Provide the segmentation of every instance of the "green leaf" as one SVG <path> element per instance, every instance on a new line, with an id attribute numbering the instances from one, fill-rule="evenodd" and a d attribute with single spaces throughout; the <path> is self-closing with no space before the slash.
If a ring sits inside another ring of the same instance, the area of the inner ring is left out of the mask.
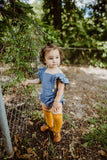
<path id="1" fill-rule="evenodd" d="M 81 145 L 86 148 L 87 147 L 89 143 L 87 142 L 86 142 L 83 144 Z"/>

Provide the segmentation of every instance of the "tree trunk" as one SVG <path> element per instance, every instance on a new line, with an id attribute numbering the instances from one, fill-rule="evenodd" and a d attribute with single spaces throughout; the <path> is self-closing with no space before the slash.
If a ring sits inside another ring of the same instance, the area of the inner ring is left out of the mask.
<path id="1" fill-rule="evenodd" d="M 56 29 L 60 29 L 60 31 L 62 27 L 61 14 L 62 3 L 61 0 L 53 0 L 54 16 L 54 26 Z"/>

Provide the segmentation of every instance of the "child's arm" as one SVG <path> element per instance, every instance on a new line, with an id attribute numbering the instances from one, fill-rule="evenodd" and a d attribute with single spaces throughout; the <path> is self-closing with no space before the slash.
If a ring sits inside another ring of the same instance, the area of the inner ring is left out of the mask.
<path id="1" fill-rule="evenodd" d="M 64 92 L 64 85 L 59 79 L 58 82 L 58 90 L 53 104 L 53 110 L 56 111 L 59 109 L 59 104 L 61 99 Z"/>
<path id="2" fill-rule="evenodd" d="M 35 79 L 33 80 L 27 80 L 21 83 L 24 85 L 33 84 L 40 84 L 41 83 L 40 79 Z"/>

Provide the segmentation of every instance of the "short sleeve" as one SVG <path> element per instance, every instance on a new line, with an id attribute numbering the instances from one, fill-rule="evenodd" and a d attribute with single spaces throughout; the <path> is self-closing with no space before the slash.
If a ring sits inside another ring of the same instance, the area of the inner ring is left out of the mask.
<path id="1" fill-rule="evenodd" d="M 56 81 L 58 79 L 63 83 L 66 85 L 70 83 L 67 77 L 62 73 L 58 73 L 56 76 Z"/>
<path id="2" fill-rule="evenodd" d="M 38 76 L 42 83 L 42 76 L 44 72 L 46 69 L 45 67 L 41 67 L 40 69 L 39 67 Z"/>

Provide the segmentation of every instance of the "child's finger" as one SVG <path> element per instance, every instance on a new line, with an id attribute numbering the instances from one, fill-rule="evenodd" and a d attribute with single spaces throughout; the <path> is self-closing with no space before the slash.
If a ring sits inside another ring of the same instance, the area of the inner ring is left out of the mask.
<path id="1" fill-rule="evenodd" d="M 58 111 L 54 108 L 53 111 L 54 112 Z"/>
<path id="2" fill-rule="evenodd" d="M 58 108 L 57 107 L 53 107 L 53 111 L 56 112 L 58 111 Z"/>

